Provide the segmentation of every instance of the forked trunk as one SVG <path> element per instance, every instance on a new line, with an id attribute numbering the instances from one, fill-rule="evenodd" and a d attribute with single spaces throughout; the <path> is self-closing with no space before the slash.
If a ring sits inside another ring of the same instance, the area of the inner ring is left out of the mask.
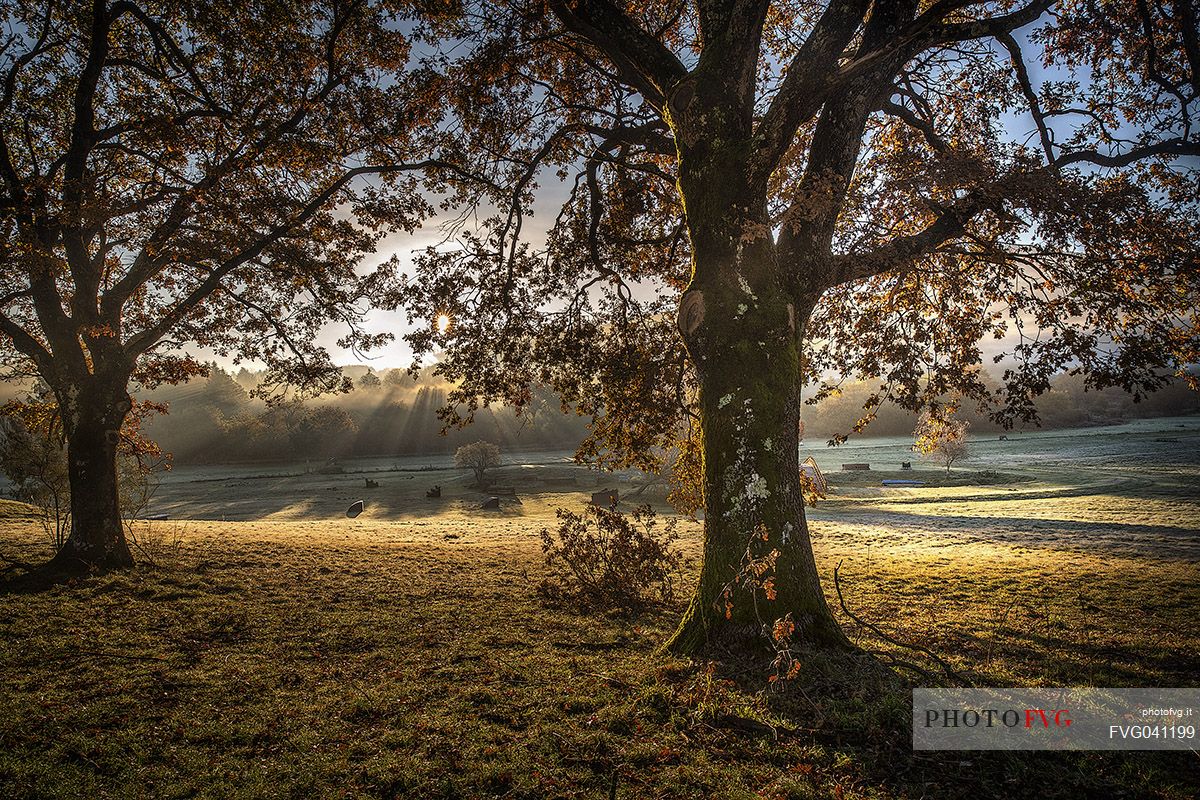
<path id="1" fill-rule="evenodd" d="M 73 405 L 61 404 L 66 432 L 71 515 L 71 534 L 50 564 L 52 569 L 75 572 L 95 568 L 102 570 L 132 566 L 133 558 L 124 533 L 119 502 L 117 460 L 117 451 L 121 427 L 131 405 L 128 396 L 123 391 L 111 393 L 83 392 Z"/>
<path id="2" fill-rule="evenodd" d="M 753 288 L 741 275 L 753 272 L 751 265 L 738 264 L 732 284 L 687 291 L 681 304 L 680 326 L 700 379 L 700 414 L 704 441 L 705 544 L 698 592 L 668 647 L 677 653 L 693 653 L 714 646 L 737 650 L 789 647 L 842 648 L 850 644 L 831 614 L 819 581 L 805 515 L 798 454 L 800 411 L 800 340 L 812 304 L 798 308 L 768 280 Z M 777 632 L 790 632 L 785 642 L 776 638 Z"/>

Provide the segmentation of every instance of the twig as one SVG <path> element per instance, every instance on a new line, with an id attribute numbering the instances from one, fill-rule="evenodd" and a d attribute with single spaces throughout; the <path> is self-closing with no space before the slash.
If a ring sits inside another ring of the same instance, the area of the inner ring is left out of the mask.
<path id="1" fill-rule="evenodd" d="M 879 650 L 869 651 L 873 655 L 886 659 L 885 664 L 890 667 L 904 668 L 930 679 L 934 678 L 934 673 L 912 662 L 898 658 L 888 652 Z"/>
<path id="2" fill-rule="evenodd" d="M 854 621 L 885 641 L 894 645 L 921 653 L 927 656 L 939 665 L 946 675 L 966 686 L 973 685 L 970 680 L 952 668 L 948 663 L 935 653 L 924 647 L 898 640 L 882 631 L 878 626 L 868 622 L 850 610 L 846 604 L 840 586 L 840 571 L 843 561 L 840 560 L 834 571 L 834 584 L 842 611 Z"/>

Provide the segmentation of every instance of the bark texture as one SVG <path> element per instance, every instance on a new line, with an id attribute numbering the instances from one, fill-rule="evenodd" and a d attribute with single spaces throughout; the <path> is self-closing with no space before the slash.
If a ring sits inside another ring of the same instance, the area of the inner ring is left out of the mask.
<path id="1" fill-rule="evenodd" d="M 739 649 L 770 646 L 775 621 L 788 620 L 795 625 L 792 645 L 840 648 L 849 644 L 829 610 L 817 574 L 806 520 L 798 459 L 801 388 L 801 344 L 805 324 L 820 291 L 800 292 L 783 281 L 766 207 L 766 191 L 751 179 L 744 119 L 727 118 L 713 132 L 681 145 L 680 182 L 695 259 L 693 280 L 680 305 L 679 328 L 699 376 L 701 421 L 704 442 L 705 548 L 698 591 L 668 647 L 678 653 L 693 653 L 716 646 Z"/>
<path id="2" fill-rule="evenodd" d="M 49 565 L 51 569 L 74 572 L 96 569 L 105 570 L 132 566 L 133 558 L 125 536 L 119 500 L 117 459 L 120 430 L 132 404 L 124 389 L 86 386 L 82 390 L 74 389 L 59 394 L 67 440 L 68 473 L 71 503 L 71 534 Z"/>

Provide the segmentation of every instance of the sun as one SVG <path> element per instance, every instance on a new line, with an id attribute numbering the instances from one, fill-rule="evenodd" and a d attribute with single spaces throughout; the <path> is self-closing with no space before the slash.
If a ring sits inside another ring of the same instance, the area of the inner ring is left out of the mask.
<path id="1" fill-rule="evenodd" d="M 445 313 L 439 313 L 436 318 L 436 325 L 439 333 L 445 333 L 450 326 L 451 322 L 450 317 Z"/>

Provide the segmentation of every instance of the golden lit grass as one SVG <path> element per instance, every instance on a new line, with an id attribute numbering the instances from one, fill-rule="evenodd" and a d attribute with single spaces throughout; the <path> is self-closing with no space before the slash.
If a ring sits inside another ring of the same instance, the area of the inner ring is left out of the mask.
<path id="1" fill-rule="evenodd" d="M 34 509 L 26 504 L 6 499 L 0 499 L 0 523 L 7 523 L 11 521 L 19 521 L 34 519 Z"/>
<path id="2" fill-rule="evenodd" d="M 1115 796 L 1191 797 L 1200 777 L 1193 754 L 917 754 L 909 746 L 907 689 L 840 675 L 840 687 L 816 659 L 790 692 L 764 692 L 766 668 L 733 663 L 695 664 L 655 652 L 680 612 L 679 603 L 631 620 L 544 606 L 532 589 L 542 573 L 536 530 L 552 521 L 549 496 L 489 516 L 464 505 L 445 515 L 401 519 L 155 523 L 138 534 L 161 564 L 33 592 L 5 594 L 0 622 L 0 793 L 7 797 L 643 797 L 1009 797 L 1037 789 L 1046 797 Z M 818 510 L 815 548 L 831 593 L 831 570 L 839 560 L 847 604 L 897 638 L 929 646 L 981 683 L 1196 686 L 1200 607 L 1194 563 L 1013 544 L 1000 537 L 918 539 L 920 518 L 905 536 Z M 48 556 L 42 533 L 9 504 L 0 552 L 29 562 Z M 862 646 L 897 652 L 843 620 Z M 698 554 L 699 525 L 683 523 L 686 550 Z M 899 656 L 932 667 L 910 652 Z"/>

